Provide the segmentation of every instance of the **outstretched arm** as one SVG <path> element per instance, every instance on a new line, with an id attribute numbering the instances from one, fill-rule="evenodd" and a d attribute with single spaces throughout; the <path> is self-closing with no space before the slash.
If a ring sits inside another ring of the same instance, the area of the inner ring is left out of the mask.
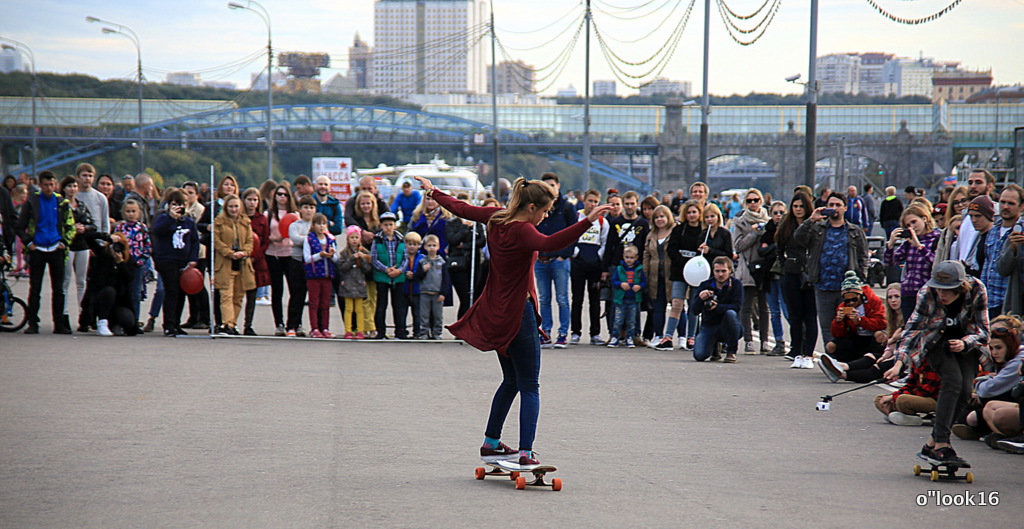
<path id="1" fill-rule="evenodd" d="M 473 206 L 462 201 L 454 198 L 435 188 L 428 179 L 417 176 L 416 178 L 421 184 L 425 192 L 427 193 L 444 208 L 460 218 L 484 223 L 488 222 L 493 214 L 502 209 L 497 207 L 483 207 Z"/>

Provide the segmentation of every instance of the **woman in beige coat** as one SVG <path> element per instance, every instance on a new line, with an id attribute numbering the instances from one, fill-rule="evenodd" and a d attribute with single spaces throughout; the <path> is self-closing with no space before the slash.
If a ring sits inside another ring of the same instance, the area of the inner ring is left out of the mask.
<path id="1" fill-rule="evenodd" d="M 241 308 L 244 295 L 254 295 L 256 286 L 254 267 L 249 257 L 253 250 L 253 235 L 249 218 L 243 213 L 242 200 L 234 194 L 224 197 L 223 207 L 214 221 L 213 237 L 215 257 L 214 262 L 214 287 L 220 294 L 220 308 L 223 322 L 217 333 L 238 335 L 236 324 Z"/>

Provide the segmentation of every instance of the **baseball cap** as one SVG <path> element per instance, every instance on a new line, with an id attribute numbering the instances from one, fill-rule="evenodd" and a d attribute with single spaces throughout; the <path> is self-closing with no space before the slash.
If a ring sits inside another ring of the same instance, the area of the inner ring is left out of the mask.
<path id="1" fill-rule="evenodd" d="M 967 277 L 963 264 L 958 261 L 952 260 L 946 260 L 939 263 L 936 267 L 931 278 L 926 284 L 927 287 L 941 289 L 954 289 L 960 287 Z"/>
<path id="2" fill-rule="evenodd" d="M 397 221 L 397 216 L 393 213 L 389 211 L 380 215 L 380 221 L 382 222 L 386 220 L 395 221 Z"/>

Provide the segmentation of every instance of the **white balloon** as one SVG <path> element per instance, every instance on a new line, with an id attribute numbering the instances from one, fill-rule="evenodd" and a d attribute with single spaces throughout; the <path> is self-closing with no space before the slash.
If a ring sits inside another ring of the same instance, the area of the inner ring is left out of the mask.
<path id="1" fill-rule="evenodd" d="M 683 274 L 685 280 L 691 287 L 696 287 L 709 278 L 711 274 L 711 269 L 707 260 L 704 256 L 700 255 L 690 259 L 684 267 Z"/>

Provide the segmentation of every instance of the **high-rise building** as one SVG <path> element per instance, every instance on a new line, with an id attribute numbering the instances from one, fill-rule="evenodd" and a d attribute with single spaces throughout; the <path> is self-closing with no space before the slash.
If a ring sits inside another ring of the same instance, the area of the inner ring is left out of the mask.
<path id="1" fill-rule="evenodd" d="M 346 78 L 352 80 L 355 89 L 369 89 L 372 85 L 372 48 L 367 45 L 367 43 L 361 40 L 358 32 L 355 34 L 353 46 L 349 47 L 348 52 L 348 63 L 349 65 Z"/>
<path id="2" fill-rule="evenodd" d="M 372 66 L 372 87 L 376 93 L 399 96 L 411 94 L 481 93 L 486 89 L 485 44 L 481 41 L 487 34 L 488 7 L 486 2 L 471 0 L 376 0 L 374 7 L 374 46 Z"/>
<path id="3" fill-rule="evenodd" d="M 497 94 L 528 94 L 536 91 L 536 74 L 532 66 L 525 64 L 521 59 L 514 62 L 508 61 L 500 62 L 494 75 L 497 85 Z M 487 93 L 491 93 L 492 67 L 487 66 Z"/>
<path id="4" fill-rule="evenodd" d="M 594 97 L 609 96 L 613 96 L 617 95 L 616 84 L 615 80 L 594 80 L 592 89 Z"/>
<path id="5" fill-rule="evenodd" d="M 872 96 L 888 96 L 895 93 L 895 87 L 892 82 L 887 82 L 884 75 L 883 70 L 886 63 L 894 58 L 893 54 L 882 53 L 878 52 L 859 53 L 860 62 L 859 89 L 861 94 Z"/>
<path id="6" fill-rule="evenodd" d="M 816 58 L 816 66 L 817 78 L 820 84 L 818 89 L 822 93 L 839 93 L 856 94 L 860 92 L 860 77 L 861 59 L 858 55 L 846 54 L 832 54 Z"/>
<path id="7" fill-rule="evenodd" d="M 932 77 L 934 69 L 934 63 L 932 59 L 922 57 L 917 59 L 900 58 L 887 61 L 883 68 L 883 76 L 887 82 L 892 83 L 895 88 L 894 94 L 900 97 L 915 96 L 923 96 L 931 98 L 933 90 L 932 85 Z"/>

